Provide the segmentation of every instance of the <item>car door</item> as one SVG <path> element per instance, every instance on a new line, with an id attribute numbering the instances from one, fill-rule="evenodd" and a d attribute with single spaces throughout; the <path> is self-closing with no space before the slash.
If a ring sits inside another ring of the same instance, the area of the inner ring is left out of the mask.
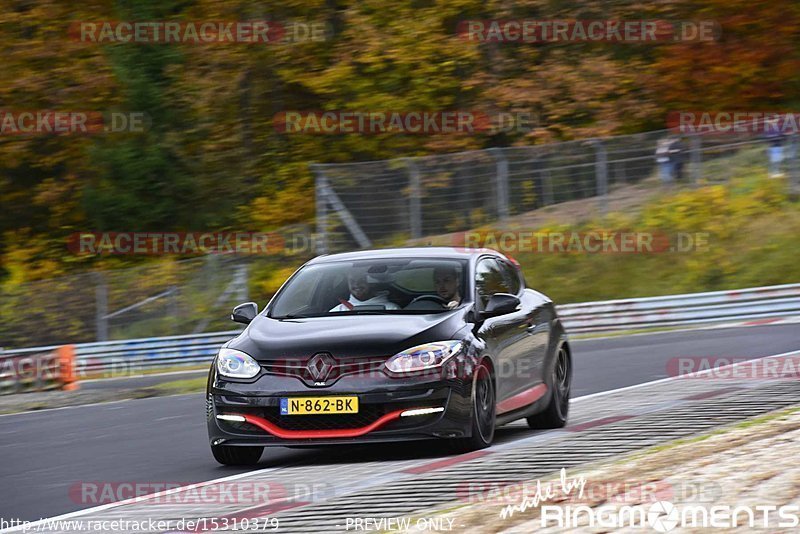
<path id="1" fill-rule="evenodd" d="M 526 360 L 530 335 L 528 331 L 530 310 L 521 307 L 516 311 L 502 315 L 485 319 L 478 329 L 477 336 L 483 340 L 486 345 L 486 350 L 495 357 L 495 372 L 497 387 L 497 399 L 499 403 L 523 390 L 531 382 L 519 373 L 519 368 L 529 364 Z M 492 295 L 499 293 L 517 294 L 502 266 L 498 259 L 493 257 L 484 257 L 477 262 L 475 271 L 476 307 L 478 313 L 484 309 Z"/>
<path id="2" fill-rule="evenodd" d="M 511 263 L 501 259 L 500 264 L 505 276 L 509 279 L 515 294 L 519 295 L 522 304 L 521 309 L 525 311 L 526 333 L 528 334 L 525 340 L 521 342 L 524 347 L 523 354 L 518 361 L 517 371 L 522 390 L 528 389 L 542 382 L 545 362 L 550 333 L 550 325 L 553 317 L 551 301 L 538 292 L 526 288 L 524 278 L 518 267 Z"/>

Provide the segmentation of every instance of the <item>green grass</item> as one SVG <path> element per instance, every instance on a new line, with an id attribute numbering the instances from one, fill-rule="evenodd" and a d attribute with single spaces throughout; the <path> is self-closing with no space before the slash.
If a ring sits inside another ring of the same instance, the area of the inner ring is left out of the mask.
<path id="1" fill-rule="evenodd" d="M 641 452 L 632 454 L 628 459 L 633 460 L 678 447 L 689 444 L 703 442 L 713 437 L 729 433 L 738 430 L 750 428 L 756 426 L 772 421 L 784 418 L 787 416 L 800 411 L 800 406 L 795 406 L 785 409 L 748 419 L 738 423 L 722 427 L 705 434 L 683 438 L 659 445 L 648 448 Z"/>
<path id="2" fill-rule="evenodd" d="M 145 388 L 146 391 L 154 391 L 157 396 L 192 393 L 204 391 L 207 381 L 207 377 L 203 376 L 197 378 L 177 380 L 166 382 Z"/>
<path id="3" fill-rule="evenodd" d="M 769 180 L 762 176 L 750 176 L 725 186 L 708 186 L 676 193 L 646 204 L 639 215 L 612 214 L 605 218 L 582 224 L 552 226 L 551 228 L 526 230 L 552 232 L 584 232 L 594 230 L 661 233 L 671 236 L 681 233 L 695 235 L 700 232 L 708 234 L 708 246 L 703 249 L 684 252 L 667 252 L 644 254 L 511 252 L 521 265 L 529 284 L 560 303 L 579 302 L 733 289 L 796 282 L 800 281 L 797 240 L 800 230 L 800 203 L 788 197 L 782 180 Z"/>

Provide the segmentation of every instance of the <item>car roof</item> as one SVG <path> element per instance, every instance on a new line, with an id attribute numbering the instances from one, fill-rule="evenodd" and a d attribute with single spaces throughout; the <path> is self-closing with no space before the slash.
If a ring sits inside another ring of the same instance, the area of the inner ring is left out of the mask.
<path id="1" fill-rule="evenodd" d="M 374 249 L 318 256 L 307 263 L 312 264 L 345 261 L 351 261 L 375 259 L 408 258 L 455 259 L 468 259 L 487 254 L 505 258 L 503 254 L 491 249 L 482 248 L 442 247 L 408 247 L 402 248 Z"/>

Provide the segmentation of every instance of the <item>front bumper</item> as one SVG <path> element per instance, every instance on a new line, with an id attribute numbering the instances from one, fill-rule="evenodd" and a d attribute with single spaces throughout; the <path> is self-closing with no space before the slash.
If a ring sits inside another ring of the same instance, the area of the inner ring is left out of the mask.
<path id="1" fill-rule="evenodd" d="M 270 375 L 262 375 L 250 383 L 231 381 L 218 377 L 212 368 L 207 395 L 207 420 L 209 439 L 212 445 L 242 445 L 273 446 L 345 444 L 442 438 L 468 437 L 471 429 L 471 381 L 436 377 L 378 378 L 343 377 L 330 387 L 310 388 L 294 377 Z M 358 414 L 318 415 L 280 415 L 280 398 L 285 397 L 312 396 L 337 396 L 342 395 L 358 396 L 359 400 Z M 399 415 L 409 410 L 442 407 L 443 411 L 418 415 L 404 416 Z M 218 419 L 217 415 L 235 415 L 245 417 L 245 422 Z"/>

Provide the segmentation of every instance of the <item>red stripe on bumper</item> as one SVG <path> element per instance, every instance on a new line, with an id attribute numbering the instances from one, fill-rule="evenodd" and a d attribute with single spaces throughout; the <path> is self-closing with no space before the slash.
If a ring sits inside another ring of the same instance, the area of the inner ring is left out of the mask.
<path id="1" fill-rule="evenodd" d="M 400 413 L 408 410 L 404 409 L 386 414 L 367 426 L 350 429 L 316 430 L 288 430 L 280 427 L 263 418 L 254 415 L 234 414 L 229 415 L 239 415 L 245 418 L 246 422 L 256 426 L 277 437 L 283 439 L 315 439 L 338 438 L 352 438 L 362 436 L 400 417 Z"/>
<path id="2" fill-rule="evenodd" d="M 500 414 L 515 410 L 517 409 L 531 404 L 543 396 L 547 391 L 547 386 L 544 384 L 540 384 L 532 388 L 502 401 L 497 404 L 497 413 Z"/>

